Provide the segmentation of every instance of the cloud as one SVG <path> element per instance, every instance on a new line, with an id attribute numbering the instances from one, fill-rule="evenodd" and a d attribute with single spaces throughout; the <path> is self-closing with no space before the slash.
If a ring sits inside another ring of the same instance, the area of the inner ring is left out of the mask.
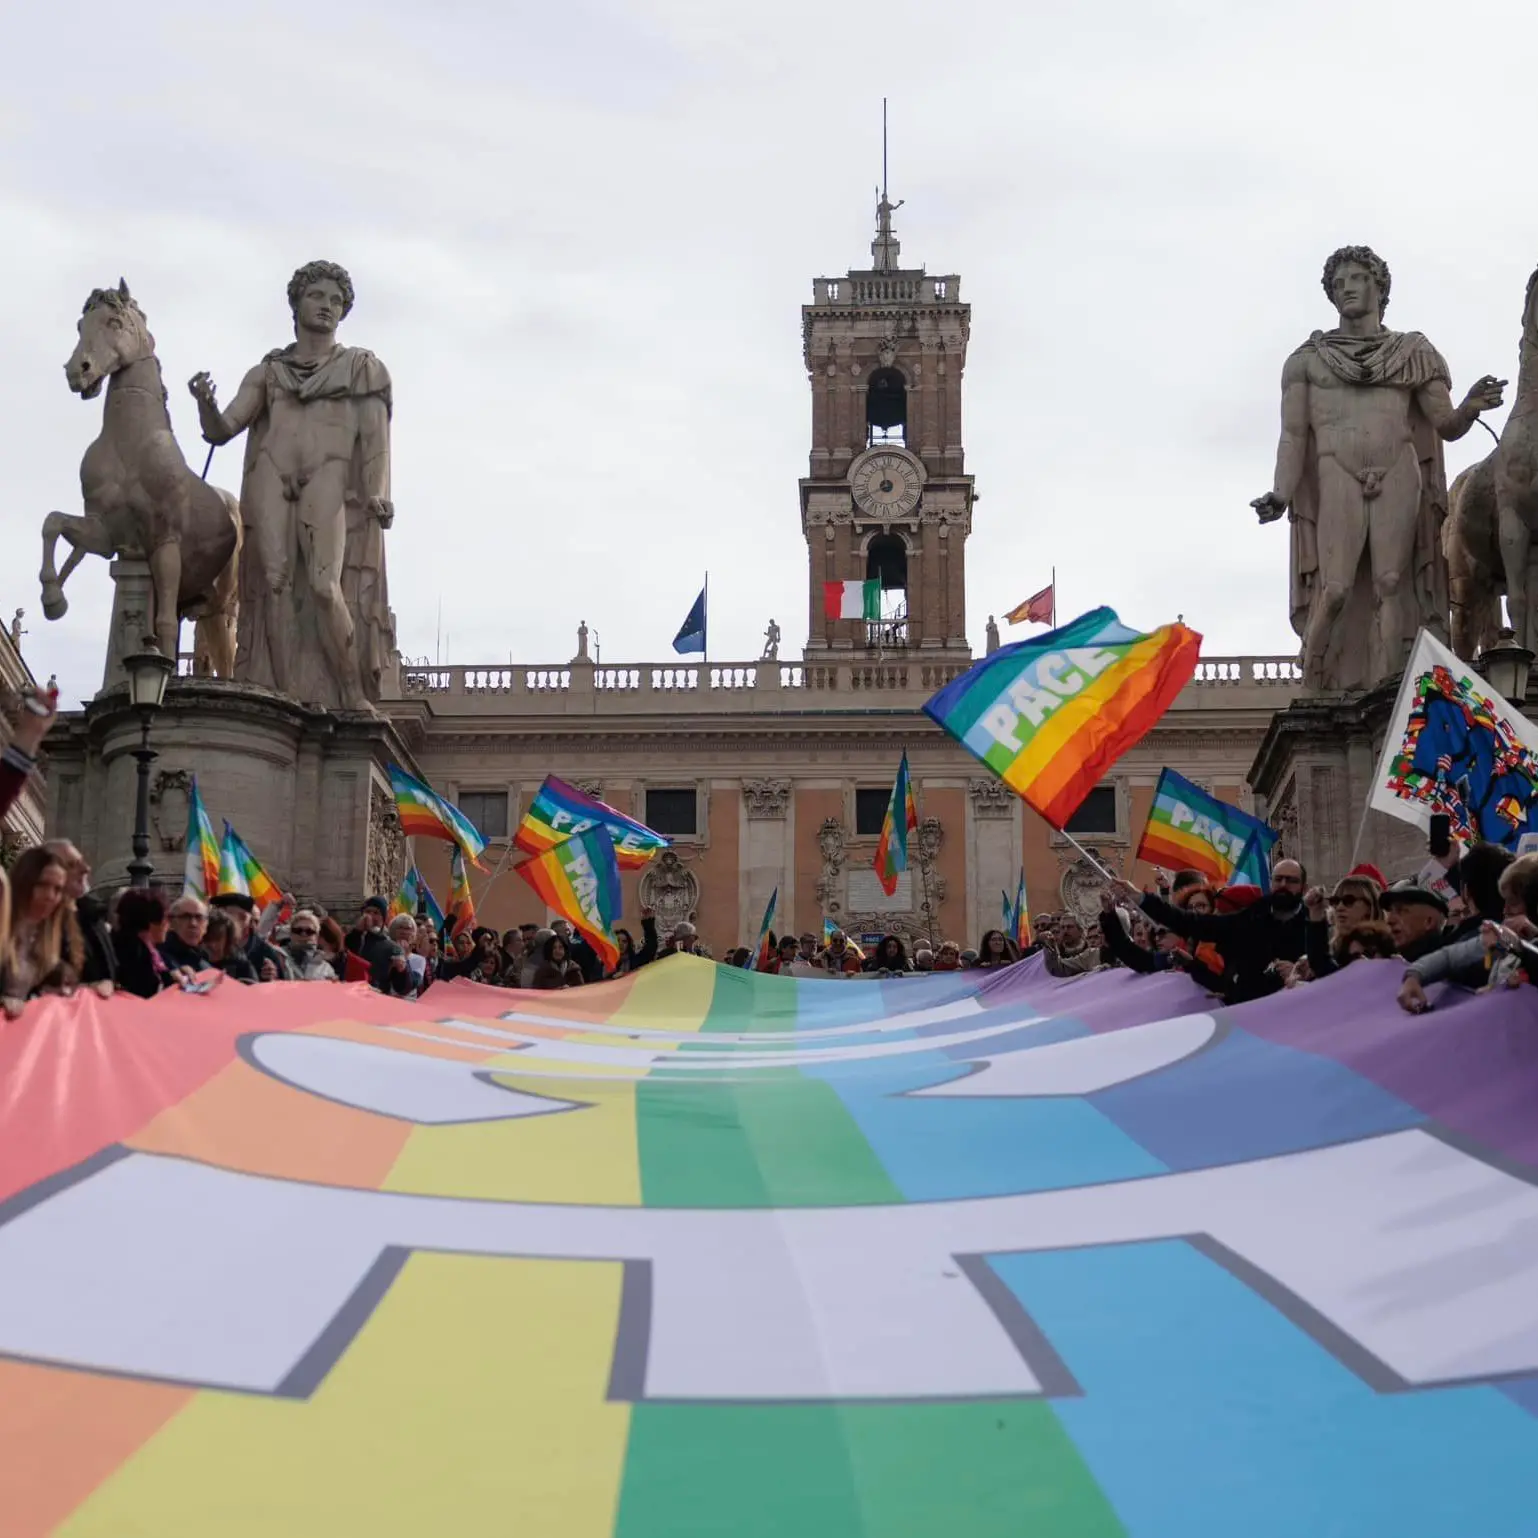
<path id="1" fill-rule="evenodd" d="M 1 403 L 7 470 L 0 611 L 27 605 L 29 659 L 75 698 L 97 687 L 111 593 L 101 561 L 71 577 L 72 613 L 51 626 L 37 612 L 37 525 L 49 507 L 78 511 L 76 468 L 101 412 L 67 394 L 60 369 L 88 289 L 127 275 L 154 328 L 183 452 L 202 459 L 186 378 L 208 367 L 227 399 L 244 370 L 290 334 L 283 287 L 296 264 L 321 254 L 346 263 L 359 291 L 343 336 L 380 354 L 396 382 L 391 590 L 404 650 L 430 654 L 442 623 L 455 661 L 561 661 L 586 618 L 609 660 L 659 660 L 709 568 L 713 654 L 752 657 L 773 614 L 793 655 L 806 631 L 808 577 L 795 482 L 805 471 L 811 417 L 798 314 L 814 277 L 868 262 L 882 95 L 891 96 L 891 177 L 905 259 L 959 275 L 974 310 L 965 399 L 967 463 L 981 493 L 968 552 L 971 633 L 1058 571 L 1065 610 L 1109 602 L 1140 626 L 1185 614 L 1216 651 L 1289 651 L 1285 527 L 1258 528 L 1246 504 L 1271 481 L 1281 361 L 1329 313 L 1317 283 L 1323 256 L 1343 241 L 1370 240 L 1394 266 L 1393 324 L 1424 330 L 1448 357 L 1459 389 L 1486 369 L 1513 376 L 1521 292 L 1538 250 L 1522 143 L 1474 132 L 1495 100 L 1526 100 L 1525 53 L 1458 30 L 1423 0 L 1396 9 L 1312 0 L 1268 11 L 1212 4 L 1041 9 L 790 1 L 757 8 L 682 0 L 567 4 L 277 4 L 225 13 L 186 0 L 144 0 L 131 26 L 92 27 L 68 10 L 28 12 L 0 69 Z M 1450 472 L 1490 449 L 1478 432 L 1448 450 Z M 238 481 L 239 450 L 216 454 L 212 479 Z"/>

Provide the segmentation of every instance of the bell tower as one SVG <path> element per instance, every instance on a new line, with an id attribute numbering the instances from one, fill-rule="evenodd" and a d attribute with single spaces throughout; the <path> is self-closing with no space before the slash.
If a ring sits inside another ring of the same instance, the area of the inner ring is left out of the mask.
<path id="1" fill-rule="evenodd" d="M 813 302 L 802 307 L 803 355 L 812 393 L 810 472 L 800 483 L 802 521 L 810 558 L 807 661 L 916 652 L 936 661 L 969 659 L 965 626 L 965 550 L 975 492 L 964 463 L 961 390 L 971 315 L 955 275 L 935 276 L 902 264 L 891 216 L 903 204 L 890 202 L 883 186 L 878 198 L 870 267 L 815 281 Z M 825 604 L 826 583 L 880 582 L 879 603 L 858 619 L 834 617 Z"/>

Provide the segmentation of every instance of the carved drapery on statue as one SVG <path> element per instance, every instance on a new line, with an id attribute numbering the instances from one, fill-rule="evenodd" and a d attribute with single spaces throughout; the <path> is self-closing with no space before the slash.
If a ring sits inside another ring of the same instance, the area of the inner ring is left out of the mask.
<path id="1" fill-rule="evenodd" d="M 389 607 L 383 535 L 378 518 L 370 511 L 362 437 L 354 445 L 345 494 L 346 532 L 341 579 L 344 598 L 353 626 L 353 644 L 365 697 L 373 703 L 381 698 L 381 681 L 395 650 L 395 621 Z M 289 522 L 286 532 L 291 627 L 286 646 L 292 676 L 287 691 L 292 698 L 333 708 L 344 704 L 342 686 L 331 674 L 317 627 L 315 593 L 306 575 L 313 555 L 302 536 L 296 513 L 299 487 L 284 483 Z M 267 631 L 268 617 L 264 600 L 270 580 L 261 560 L 260 542 L 248 521 L 259 514 L 260 499 L 250 494 L 250 479 L 263 451 L 271 419 L 270 409 L 251 424 L 245 443 L 242 514 L 248 522 L 241 566 L 236 679 L 277 688 Z M 306 364 L 295 357 L 293 345 L 268 353 L 263 361 L 269 398 L 283 392 L 304 403 L 343 398 L 382 397 L 387 415 L 392 408 L 391 380 L 384 364 L 364 348 L 338 347 L 320 363 Z"/>
<path id="2" fill-rule="evenodd" d="M 1421 333 L 1384 331 L 1364 338 L 1337 331 L 1316 331 L 1294 354 L 1311 353 L 1346 385 L 1402 388 L 1411 393 L 1408 421 L 1422 480 L 1409 584 L 1411 600 L 1403 610 L 1408 629 L 1399 658 L 1388 660 L 1389 672 L 1401 665 L 1421 625 L 1446 643 L 1450 591 L 1441 535 L 1449 501 L 1441 438 L 1416 403 L 1413 392 L 1436 379 L 1450 386 L 1450 371 L 1438 351 Z M 1293 629 L 1302 639 L 1318 594 L 1319 455 L 1314 433 L 1309 429 L 1302 473 L 1290 507 L 1290 604 Z M 1363 689 L 1381 680 L 1370 676 L 1375 606 L 1370 545 L 1364 548 L 1325 666 L 1335 688 L 1343 690 Z"/>

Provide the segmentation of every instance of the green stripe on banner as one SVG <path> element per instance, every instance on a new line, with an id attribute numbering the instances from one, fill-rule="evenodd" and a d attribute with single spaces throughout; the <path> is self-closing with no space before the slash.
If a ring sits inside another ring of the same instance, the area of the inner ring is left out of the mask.
<path id="1" fill-rule="evenodd" d="M 839 1205 L 901 1202 L 900 1194 L 831 1085 L 805 1078 L 795 1069 L 756 1068 L 749 1082 L 713 1083 L 643 1080 L 636 1087 L 637 1132 L 645 1207 L 741 1207 Z"/>
<path id="2" fill-rule="evenodd" d="M 999 1401 L 973 1404 L 771 1405 L 635 1405 L 616 1530 L 617 1538 L 780 1538 L 793 1534 L 814 1538 L 1106 1538 L 1124 1538 L 1125 1532 L 1050 1407 L 1038 1401 Z"/>

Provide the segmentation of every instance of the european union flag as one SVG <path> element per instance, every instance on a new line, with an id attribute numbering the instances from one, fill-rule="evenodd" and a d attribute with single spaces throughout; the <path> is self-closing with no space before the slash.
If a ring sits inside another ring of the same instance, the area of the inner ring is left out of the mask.
<path id="1" fill-rule="evenodd" d="M 673 642 L 675 652 L 682 654 L 706 652 L 706 632 L 707 628 L 706 611 L 708 584 L 701 591 Z"/>

